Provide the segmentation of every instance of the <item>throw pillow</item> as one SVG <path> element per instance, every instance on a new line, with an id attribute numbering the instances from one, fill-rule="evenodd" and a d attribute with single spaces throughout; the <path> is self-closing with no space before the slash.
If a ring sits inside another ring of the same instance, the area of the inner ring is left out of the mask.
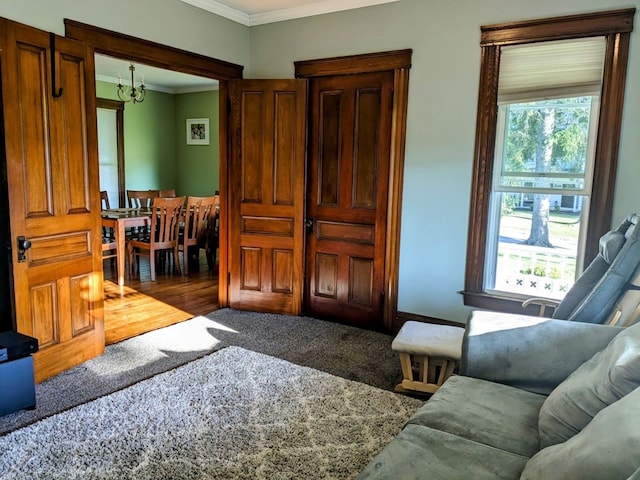
<path id="1" fill-rule="evenodd" d="M 623 397 L 640 385 L 640 323 L 626 329 L 614 337 L 605 349 L 599 352 L 573 372 L 570 376 L 553 390 L 541 407 L 538 422 L 541 448 L 564 442 L 582 430 L 599 411 Z"/>
<path id="2" fill-rule="evenodd" d="M 545 448 L 532 457 L 527 463 L 520 478 L 524 480 L 545 480 L 555 478 L 566 480 L 582 480 L 627 479 L 640 469 L 640 396 L 640 387 L 628 395 L 602 410 L 594 418 L 580 433 L 563 443 Z"/>

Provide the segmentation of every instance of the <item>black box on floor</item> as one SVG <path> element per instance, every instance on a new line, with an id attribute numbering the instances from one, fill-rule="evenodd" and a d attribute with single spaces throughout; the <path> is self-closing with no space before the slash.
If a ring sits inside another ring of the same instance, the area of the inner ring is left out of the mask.
<path id="1" fill-rule="evenodd" d="M 15 360 L 29 355 L 38 351 L 38 342 L 35 338 L 12 331 L 9 331 L 0 333 L 0 362 Z"/>
<path id="2" fill-rule="evenodd" d="M 10 413 L 23 409 L 33 409 L 36 405 L 33 358 L 31 355 L 18 359 L 0 363 L 0 415 L 4 415 Z"/>
<path id="3" fill-rule="evenodd" d="M 22 409 L 32 409 L 36 406 L 33 358 L 31 354 L 38 351 L 38 342 L 35 338 L 12 331 L 0 332 L 0 416 Z"/>

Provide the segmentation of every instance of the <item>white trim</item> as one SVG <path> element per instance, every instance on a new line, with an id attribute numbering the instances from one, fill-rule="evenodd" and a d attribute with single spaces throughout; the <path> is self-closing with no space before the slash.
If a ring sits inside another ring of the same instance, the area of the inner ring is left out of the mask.
<path id="1" fill-rule="evenodd" d="M 342 11 L 395 2 L 400 0 L 327 0 L 302 6 L 268 12 L 250 15 L 250 26 L 254 26 L 288 20 Z"/>
<path id="2" fill-rule="evenodd" d="M 401 0 L 329 0 L 319 1 L 312 4 L 260 13 L 252 14 L 247 14 L 231 8 L 214 0 L 180 0 L 186 3 L 237 22 L 246 26 L 254 26 L 312 16 L 366 7 L 383 4 L 396 2 Z"/>
<path id="3" fill-rule="evenodd" d="M 181 0 L 183 2 L 210 12 L 244 25 L 246 26 L 250 26 L 250 15 L 237 10 L 233 9 L 214 0 Z"/>

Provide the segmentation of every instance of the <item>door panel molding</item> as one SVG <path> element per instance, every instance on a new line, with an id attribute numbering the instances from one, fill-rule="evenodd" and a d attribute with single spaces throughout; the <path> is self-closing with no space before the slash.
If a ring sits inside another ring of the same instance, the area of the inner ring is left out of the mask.
<path id="1" fill-rule="evenodd" d="M 384 305 L 383 326 L 387 331 L 392 331 L 397 313 L 400 248 L 400 239 L 403 185 L 409 75 L 411 65 L 412 49 L 392 51 L 294 62 L 296 78 L 312 79 L 322 77 L 386 71 L 393 71 L 393 87 L 388 195 L 386 199 L 377 199 L 386 202 L 387 208 L 384 260 Z"/>
<path id="2" fill-rule="evenodd" d="M 102 263 L 100 230 L 97 143 L 95 115 L 95 80 L 93 52 L 84 42 L 55 36 L 55 50 L 50 33 L 5 19 L 0 19 L 0 49 L 2 57 L 2 85 L 7 185 L 12 243 L 22 236 L 33 244 L 21 259 L 16 248 L 12 249 L 13 290 L 15 302 L 15 327 L 17 331 L 38 338 L 40 347 L 34 357 L 35 379 L 39 382 L 104 352 Z M 52 83 L 63 89 L 62 96 L 51 88 Z"/>
<path id="3" fill-rule="evenodd" d="M 233 308 L 297 315 L 301 313 L 303 284 L 304 204 L 307 81 L 285 79 L 281 80 L 237 80 L 229 82 L 230 111 L 229 164 L 235 167 L 229 170 L 228 186 L 233 194 L 229 196 L 229 241 L 233 248 L 229 250 L 229 304 Z"/>

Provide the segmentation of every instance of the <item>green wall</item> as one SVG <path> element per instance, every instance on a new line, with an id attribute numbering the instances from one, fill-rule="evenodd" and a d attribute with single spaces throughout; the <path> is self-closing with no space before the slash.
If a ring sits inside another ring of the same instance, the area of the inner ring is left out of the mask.
<path id="1" fill-rule="evenodd" d="M 181 195 L 208 196 L 213 195 L 219 188 L 219 135 L 218 120 L 219 98 L 218 91 L 201 92 L 176 95 L 175 132 L 176 144 L 175 148 L 176 170 L 176 190 Z M 186 145 L 186 122 L 187 118 L 209 118 L 210 132 L 209 145 Z"/>
<path id="2" fill-rule="evenodd" d="M 177 95 L 148 90 L 144 103 L 137 104 L 125 103 L 124 117 L 125 173 L 125 188 L 135 190 L 158 189 L 176 189 L 177 195 L 189 195 L 202 196 L 213 195 L 219 188 L 219 166 L 218 91 L 213 91 L 181 94 Z M 186 145 L 186 118 L 210 118 L 210 146 Z M 102 81 L 97 81 L 96 86 L 98 98 L 117 99 L 115 84 Z"/>

